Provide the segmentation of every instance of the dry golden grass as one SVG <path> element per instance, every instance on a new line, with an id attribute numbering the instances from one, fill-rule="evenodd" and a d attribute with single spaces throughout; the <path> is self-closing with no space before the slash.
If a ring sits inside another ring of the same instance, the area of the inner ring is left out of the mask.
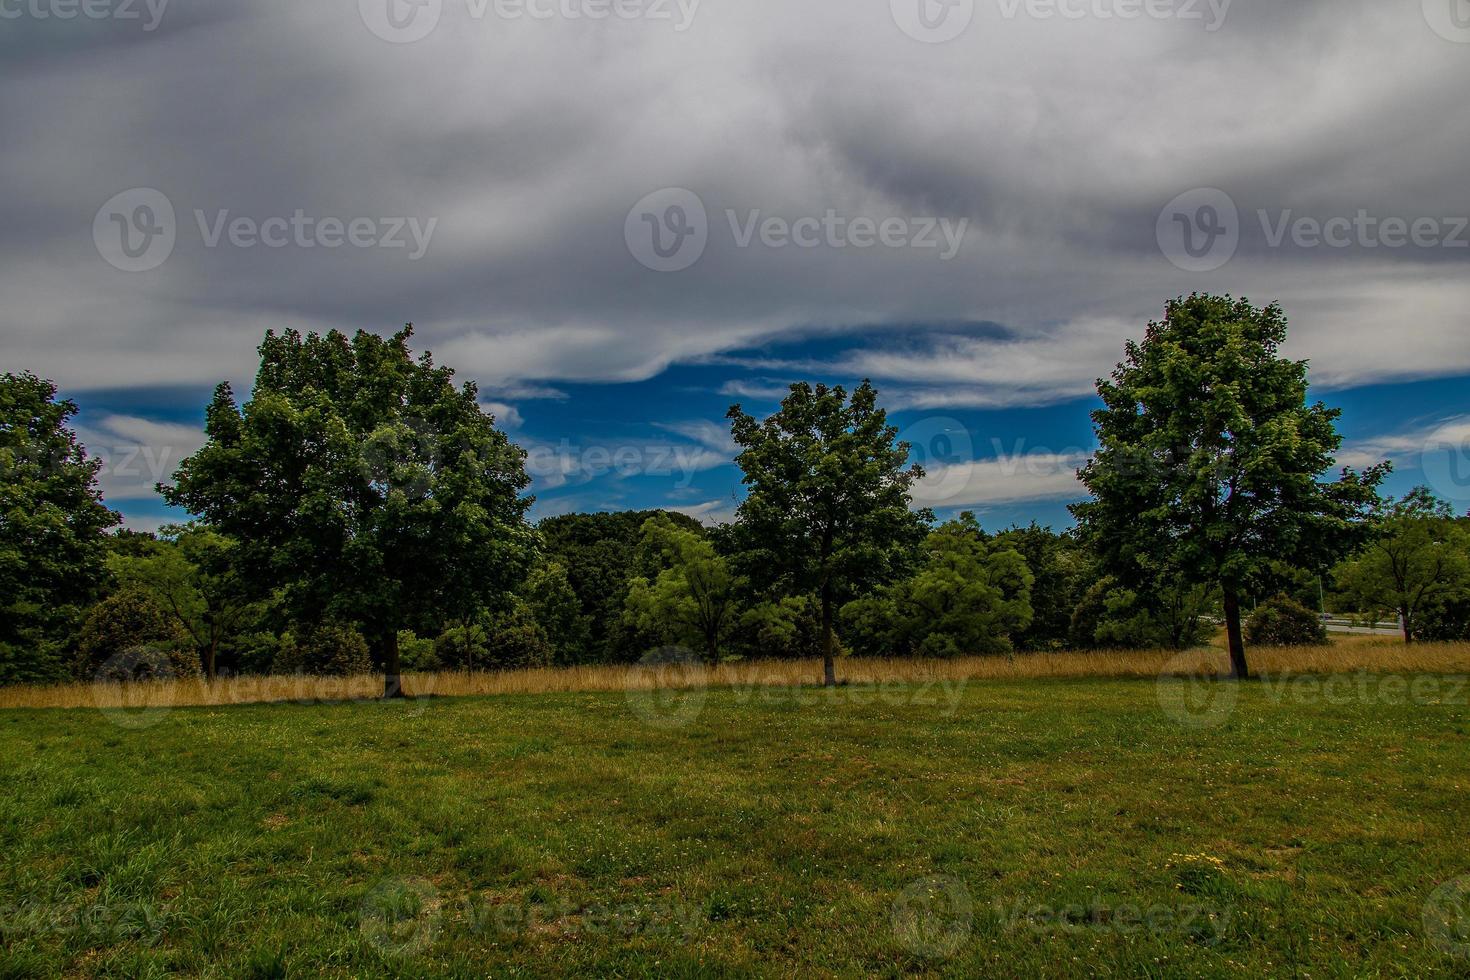
<path id="1" fill-rule="evenodd" d="M 661 687 L 791 687 L 814 684 L 822 677 L 819 659 L 792 661 L 752 661 L 705 667 L 638 668 L 618 665 L 533 669 L 491 673 L 444 672 L 406 675 L 405 687 L 411 695 L 456 696 L 612 691 Z M 1207 647 L 1181 654 L 1174 651 L 1087 651 L 959 658 L 946 660 L 846 658 L 839 662 L 839 679 L 852 684 L 1063 678 L 1150 678 L 1164 674 L 1225 673 L 1229 669 L 1222 649 Z M 52 686 L 19 686 L 0 689 L 0 708 L 53 707 L 137 708 L 150 705 L 203 706 L 286 701 L 308 702 L 371 699 L 382 692 L 379 674 L 340 678 L 289 676 L 237 677 L 210 682 L 201 679 L 115 684 L 76 683 Z M 1253 648 L 1249 653 L 1253 671 L 1271 675 L 1324 674 L 1362 671 L 1398 674 L 1470 673 L 1470 643 L 1406 645 L 1390 638 L 1368 642 L 1358 638 L 1319 647 Z"/>

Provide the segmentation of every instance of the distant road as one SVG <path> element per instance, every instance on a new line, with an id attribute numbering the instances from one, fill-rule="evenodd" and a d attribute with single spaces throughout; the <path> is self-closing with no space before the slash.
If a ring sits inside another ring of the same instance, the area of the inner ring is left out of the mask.
<path id="1" fill-rule="evenodd" d="M 1396 625 L 1389 625 L 1367 626 L 1354 623 L 1347 619 L 1333 618 L 1324 618 L 1323 624 L 1328 632 L 1356 635 L 1402 637 L 1402 629 Z"/>

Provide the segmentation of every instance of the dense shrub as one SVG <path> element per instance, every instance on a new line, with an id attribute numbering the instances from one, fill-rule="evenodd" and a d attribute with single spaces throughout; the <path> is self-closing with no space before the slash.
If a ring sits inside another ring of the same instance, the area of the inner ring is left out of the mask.
<path id="1" fill-rule="evenodd" d="M 1285 595 L 1278 595 L 1261 604 L 1249 618 L 1245 626 L 1245 639 L 1251 644 L 1269 646 L 1320 645 L 1328 642 L 1326 630 L 1317 613 Z"/>
<path id="2" fill-rule="evenodd" d="M 200 672 L 199 658 L 189 636 L 150 594 L 140 589 L 131 588 L 121 590 L 94 606 L 85 619 L 79 636 L 76 672 L 85 681 L 99 676 L 118 680 L 193 675 Z"/>
<path id="3" fill-rule="evenodd" d="M 420 638 L 413 631 L 403 630 L 398 632 L 398 640 L 401 669 L 406 671 L 425 672 L 435 671 L 441 669 L 441 664 L 435 652 L 436 644 L 434 638 Z"/>
<path id="4" fill-rule="evenodd" d="M 1460 596 L 1424 610 L 1413 620 L 1412 637 L 1415 641 L 1461 641 L 1470 640 L 1470 596 Z"/>
<path id="5" fill-rule="evenodd" d="M 301 673 L 317 676 L 347 676 L 371 672 L 372 666 L 366 641 L 354 627 L 337 622 L 329 621 L 300 627 L 283 636 L 272 667 L 276 673 Z"/>
<path id="6" fill-rule="evenodd" d="M 489 665 L 489 650 L 484 628 L 476 624 L 462 624 L 445 629 L 434 641 L 433 650 L 435 659 L 443 669 L 465 670 L 484 669 Z"/>
<path id="7" fill-rule="evenodd" d="M 517 605 L 512 611 L 487 617 L 485 631 L 489 667 L 493 669 L 511 669 L 549 666 L 554 661 L 555 651 L 545 631 L 526 607 Z"/>
<path id="8" fill-rule="evenodd" d="M 462 670 L 498 670 L 548 666 L 553 663 L 555 652 L 544 630 L 525 606 L 518 603 L 511 611 L 486 616 L 478 623 L 458 625 L 445 630 L 434 642 L 434 655 L 443 668 Z"/>
<path id="9" fill-rule="evenodd" d="M 1208 593 L 1203 587 L 1178 585 L 1156 588 L 1146 594 L 1123 586 L 1113 578 L 1104 577 L 1089 587 L 1073 613 L 1070 638 L 1073 648 L 1138 649 L 1186 649 L 1202 644 L 1208 637 L 1211 626 L 1202 618 L 1208 607 Z"/>

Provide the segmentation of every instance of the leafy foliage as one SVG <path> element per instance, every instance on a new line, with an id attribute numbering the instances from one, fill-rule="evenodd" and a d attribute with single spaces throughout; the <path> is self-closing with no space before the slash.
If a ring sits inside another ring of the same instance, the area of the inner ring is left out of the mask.
<path id="1" fill-rule="evenodd" d="M 267 603 L 253 600 L 232 559 L 235 543 L 202 524 L 163 527 L 158 538 L 134 543 L 125 551 L 108 556 L 108 567 L 120 585 L 148 590 L 191 637 L 208 678 L 217 676 L 219 656 L 246 627 L 259 621 Z M 241 665 L 232 664 L 237 673 Z"/>
<path id="2" fill-rule="evenodd" d="M 92 608 L 81 628 L 75 672 L 82 679 L 104 676 L 110 679 L 139 679 L 144 676 L 183 677 L 199 673 L 198 656 L 187 633 L 150 593 L 138 588 L 123 588 Z"/>
<path id="3" fill-rule="evenodd" d="M 1197 294 L 1168 303 L 1163 320 L 1149 324 L 1142 343 L 1128 342 L 1125 360 L 1097 388 L 1105 406 L 1092 414 L 1100 449 L 1079 474 L 1095 499 L 1072 507 L 1082 532 L 1107 569 L 1131 589 L 1146 590 L 1164 579 L 1221 587 L 1235 674 L 1248 674 L 1240 628 L 1239 598 L 1265 578 L 1275 560 L 1321 569 L 1358 542 L 1386 464 L 1359 475 L 1345 469 L 1336 484 L 1318 480 L 1332 465 L 1341 441 L 1335 426 L 1340 411 L 1307 403 L 1306 362 L 1279 357 L 1288 322 L 1278 305 L 1256 309 L 1246 300 Z"/>
<path id="4" fill-rule="evenodd" d="M 662 514 L 644 523 L 642 549 L 668 565 L 652 581 L 642 576 L 630 580 L 625 618 L 643 631 L 658 634 L 666 640 L 684 642 L 703 650 L 709 662 L 719 662 L 722 642 L 738 618 L 737 595 L 742 583 L 732 572 L 728 561 L 716 553 L 714 545 L 705 537 L 679 527 Z"/>
<path id="5" fill-rule="evenodd" d="M 1425 487 L 1416 488 L 1403 498 L 1385 503 L 1378 534 L 1355 556 L 1335 571 L 1338 587 L 1362 604 L 1364 611 L 1391 611 L 1402 619 L 1406 639 L 1412 640 L 1421 636 L 1420 621 L 1426 616 L 1443 621 L 1444 617 L 1436 613 L 1470 597 L 1470 533 L 1452 517 L 1450 506 L 1437 498 Z"/>
<path id="6" fill-rule="evenodd" d="M 1203 644 L 1213 628 L 1203 617 L 1212 607 L 1210 589 L 1201 585 L 1193 585 L 1177 580 L 1157 583 L 1155 587 L 1143 592 L 1128 588 L 1114 578 L 1105 577 L 1090 586 L 1074 611 L 1071 624 L 1071 645 L 1076 648 L 1186 649 Z"/>
<path id="7" fill-rule="evenodd" d="M 1011 635 L 1024 629 L 1031 620 L 1030 594 L 1033 577 L 1019 552 L 986 540 L 973 516 L 967 513 L 930 533 L 922 545 L 923 557 L 916 573 L 881 590 L 877 595 L 850 603 L 842 610 L 845 632 L 856 653 L 879 656 L 908 655 L 943 657 L 1008 652 L 1013 649 Z"/>
<path id="8" fill-rule="evenodd" d="M 385 671 L 385 694 L 398 691 L 398 629 L 431 629 L 499 602 L 524 578 L 533 554 L 534 534 L 526 524 L 524 452 L 509 442 L 478 404 L 475 385 L 454 386 L 450 369 L 436 366 L 427 352 L 415 362 L 409 351 L 410 326 L 387 340 L 362 331 L 350 339 L 342 334 L 268 333 L 260 348 L 261 363 L 250 401 L 238 409 L 228 385 L 220 385 L 207 414 L 208 444 L 180 466 L 173 485 L 159 487 L 168 502 L 185 507 L 239 542 L 237 560 L 260 596 L 278 587 L 297 621 L 335 619 L 357 623 L 376 644 L 376 658 Z"/>
<path id="9" fill-rule="evenodd" d="M 104 506 L 95 482 L 102 461 L 88 457 L 68 424 L 78 409 L 71 400 L 56 400 L 56 386 L 29 373 L 0 375 L 0 684 L 60 680 L 66 673 L 67 647 L 89 604 L 99 596 L 105 583 L 106 529 L 118 523 L 119 516 Z"/>
<path id="10" fill-rule="evenodd" d="M 779 411 L 760 423 L 736 405 L 729 410 L 733 440 L 742 449 L 737 458 L 748 494 L 738 509 L 740 541 L 748 564 L 760 566 L 784 583 L 783 594 L 815 594 L 821 607 L 825 683 L 834 685 L 833 608 L 906 573 L 932 514 L 909 510 L 911 487 L 924 473 L 919 465 L 907 466 L 909 447 L 897 440 L 897 429 L 889 424 L 872 385 L 865 381 L 849 396 L 841 386 L 793 384 Z"/>
<path id="11" fill-rule="evenodd" d="M 1266 646 L 1321 645 L 1328 643 L 1327 632 L 1318 614 L 1287 596 L 1278 595 L 1259 605 L 1245 625 L 1246 638 L 1253 644 Z"/>
<path id="12" fill-rule="evenodd" d="M 274 665 L 274 671 L 278 673 L 300 673 L 316 676 L 346 676 L 369 672 L 371 665 L 367 643 L 361 634 L 351 626 L 338 621 L 327 621 L 294 630 L 283 637 Z"/>
<path id="13" fill-rule="evenodd" d="M 642 634 L 624 621 L 624 613 L 631 578 L 656 576 L 661 566 L 649 565 L 650 556 L 640 553 L 641 530 L 648 519 L 663 514 L 673 523 L 693 533 L 704 534 L 699 522 L 683 514 L 660 511 L 628 511 L 612 513 L 571 514 L 548 518 L 538 523 L 545 555 L 565 568 L 567 581 L 580 602 L 582 615 L 586 618 L 589 635 L 586 659 L 595 662 L 634 662 L 657 638 Z"/>

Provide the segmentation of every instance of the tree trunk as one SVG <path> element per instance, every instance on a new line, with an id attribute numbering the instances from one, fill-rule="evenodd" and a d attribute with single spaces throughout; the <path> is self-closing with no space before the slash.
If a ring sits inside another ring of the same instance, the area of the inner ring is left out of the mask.
<path id="1" fill-rule="evenodd" d="M 210 681 L 215 680 L 217 675 L 217 653 L 218 639 L 212 637 L 208 646 L 205 665 L 206 678 Z"/>
<path id="2" fill-rule="evenodd" d="M 833 649 L 833 628 L 832 591 L 830 580 L 823 583 L 821 599 L 822 609 L 822 647 L 824 667 L 824 686 L 831 687 L 836 686 L 835 667 Z"/>
<path id="3" fill-rule="evenodd" d="M 1228 646 L 1231 663 L 1232 677 L 1239 679 L 1249 679 L 1249 671 L 1245 655 L 1242 633 L 1239 600 L 1232 588 L 1226 588 L 1223 594 Z"/>
<path id="4" fill-rule="evenodd" d="M 1406 645 L 1413 643 L 1413 636 L 1411 626 L 1411 617 L 1401 609 L 1399 613 L 1400 626 L 1404 641 Z"/>
<path id="5" fill-rule="evenodd" d="M 384 671 L 384 684 L 383 699 L 401 698 L 405 696 L 402 686 L 399 644 L 396 630 L 389 629 L 382 640 Z"/>

